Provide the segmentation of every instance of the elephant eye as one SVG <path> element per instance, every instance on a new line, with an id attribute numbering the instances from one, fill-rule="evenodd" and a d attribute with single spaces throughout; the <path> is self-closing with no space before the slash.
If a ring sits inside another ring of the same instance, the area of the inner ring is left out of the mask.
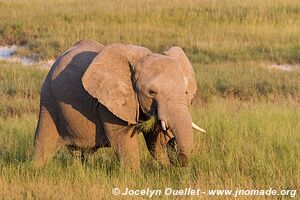
<path id="1" fill-rule="evenodd" d="M 157 94 L 158 93 L 152 90 L 149 90 L 149 94 L 151 97 L 155 97 Z"/>

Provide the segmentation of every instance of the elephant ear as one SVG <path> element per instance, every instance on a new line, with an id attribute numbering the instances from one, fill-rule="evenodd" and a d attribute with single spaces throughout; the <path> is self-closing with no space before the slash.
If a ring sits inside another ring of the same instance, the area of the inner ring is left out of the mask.
<path id="1" fill-rule="evenodd" d="M 193 68 L 188 58 L 182 49 L 182 48 L 175 46 L 176 47 L 172 47 L 163 53 L 166 55 L 173 57 L 180 65 L 182 71 L 188 83 L 187 89 L 186 89 L 189 100 L 191 102 L 195 94 L 197 89 L 197 85 Z"/>
<path id="2" fill-rule="evenodd" d="M 94 59 L 82 77 L 83 86 L 88 93 L 95 98 L 110 111 L 119 118 L 131 124 L 136 124 L 138 117 L 138 103 L 134 89 L 132 80 L 133 72 L 132 66 L 146 54 L 150 51 L 141 47 L 118 44 L 114 44 L 103 48 L 99 54 Z"/>

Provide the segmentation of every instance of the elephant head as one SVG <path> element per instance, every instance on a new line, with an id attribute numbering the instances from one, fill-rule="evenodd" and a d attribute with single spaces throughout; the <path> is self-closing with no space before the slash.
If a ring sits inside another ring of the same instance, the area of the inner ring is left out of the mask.
<path id="1" fill-rule="evenodd" d="M 132 45 L 113 44 L 109 46 L 104 47 L 98 55 L 94 59 L 86 71 L 82 79 L 83 86 L 87 92 L 95 98 L 110 111 L 119 118 L 133 125 L 137 123 L 142 116 L 151 116 L 156 115 L 160 124 L 163 133 L 170 132 L 175 136 L 178 151 L 177 155 L 180 165 L 186 165 L 194 143 L 192 127 L 196 127 L 192 122 L 189 106 L 197 88 L 194 72 L 192 66 L 184 52 L 180 47 L 173 47 L 161 54 L 156 54 L 145 48 Z M 151 153 L 151 147 L 145 138 L 148 148 Z M 153 142 L 156 143 L 159 137 L 155 137 Z"/>

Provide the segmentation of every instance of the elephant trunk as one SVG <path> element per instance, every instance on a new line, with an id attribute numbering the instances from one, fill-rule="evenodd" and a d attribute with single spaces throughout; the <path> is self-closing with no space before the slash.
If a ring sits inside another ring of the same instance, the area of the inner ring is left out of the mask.
<path id="1" fill-rule="evenodd" d="M 180 165 L 185 167 L 188 163 L 188 159 L 191 153 L 194 144 L 194 140 L 192 126 L 192 118 L 187 105 L 181 104 L 182 105 L 172 106 L 167 115 L 168 117 L 167 116 L 168 122 L 167 120 L 168 127 L 171 131 L 174 134 L 177 145 L 178 154 L 177 155 L 177 159 Z"/>

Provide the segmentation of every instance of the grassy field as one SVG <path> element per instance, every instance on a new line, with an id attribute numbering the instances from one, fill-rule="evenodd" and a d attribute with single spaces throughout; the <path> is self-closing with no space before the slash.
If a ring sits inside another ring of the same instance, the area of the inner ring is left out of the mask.
<path id="1" fill-rule="evenodd" d="M 164 0 L 151 0 L 144 2 L 139 0 L 121 1 L 102 0 L 96 2 L 92 0 L 53 0 L 49 1 L 31 0 L 0 1 L 1 12 L 0 17 L 0 44 L 17 44 L 28 45 L 30 50 L 23 50 L 18 53 L 32 55 L 33 51 L 38 58 L 45 58 L 54 57 L 82 38 L 94 39 L 104 44 L 115 42 L 131 43 L 144 45 L 154 50 L 161 50 L 176 44 L 183 47 L 190 54 L 194 61 L 204 63 L 228 61 L 265 60 L 277 62 L 299 62 L 300 20 L 300 2 L 296 0 L 221 0 L 176 1 Z"/>
<path id="2" fill-rule="evenodd" d="M 268 68 L 269 64 L 300 64 L 300 2 L 296 0 L 270 0 L 258 1 L 254 0 L 236 1 L 231 0 L 219 1 L 175 1 L 165 0 L 161 1 L 151 0 L 144 2 L 138 0 L 118 1 L 64 0 L 41 1 L 35 0 L 18 0 L 0 1 L 0 44 L 15 44 L 25 46 L 17 54 L 31 56 L 37 59 L 49 59 L 54 58 L 82 38 L 94 39 L 104 44 L 115 42 L 139 44 L 158 52 L 173 45 L 182 46 L 193 63 L 198 83 L 198 92 L 191 110 L 195 121 L 207 130 L 206 134 L 195 134 L 196 144 L 189 166 L 185 168 L 170 167 L 165 168 L 156 164 L 149 155 L 141 138 L 142 169 L 140 173 L 130 173 L 121 170 L 111 149 L 101 149 L 83 166 L 74 160 L 66 150 L 62 149 L 45 169 L 37 170 L 33 169 L 30 162 L 33 152 L 33 139 L 38 113 L 40 87 L 48 71 L 37 66 L 27 68 L 16 63 L 0 62 L 0 199 L 116 199 L 111 193 L 112 188 L 153 189 L 162 189 L 169 187 L 180 189 L 188 187 L 206 189 L 297 189 L 299 199 L 300 183 L 300 70 L 288 72 Z M 269 199 L 289 199 L 289 196 L 276 196 Z M 163 199 L 172 198 L 167 196 L 157 196 Z M 212 199 L 225 199 L 225 196 Z M 246 199 L 245 195 L 237 199 Z M 210 197 L 203 195 L 204 200 Z M 255 197 L 260 200 L 266 197 Z"/>

